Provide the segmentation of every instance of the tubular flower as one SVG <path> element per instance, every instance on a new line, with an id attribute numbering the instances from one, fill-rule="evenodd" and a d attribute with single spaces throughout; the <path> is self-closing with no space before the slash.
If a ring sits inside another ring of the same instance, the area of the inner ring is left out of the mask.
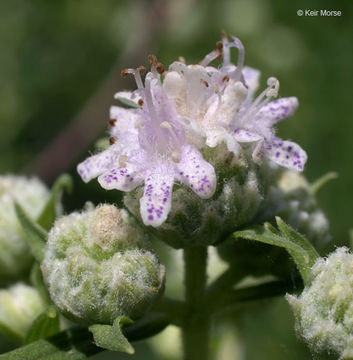
<path id="1" fill-rule="evenodd" d="M 298 105 L 298 101 L 296 97 L 283 98 L 272 101 L 270 99 L 277 97 L 279 88 L 279 81 L 272 77 L 267 80 L 268 87 L 254 100 L 254 95 L 258 86 L 260 71 L 244 66 L 244 48 L 240 40 L 234 37 L 230 43 L 224 35 L 222 42 L 218 43 L 217 49 L 209 54 L 197 65 L 186 65 L 181 62 L 176 62 L 171 65 L 164 81 L 164 86 L 169 96 L 173 101 L 179 114 L 195 129 L 193 122 L 196 122 L 203 132 L 208 146 L 215 147 L 220 143 L 225 142 L 229 150 L 237 156 L 241 150 L 241 143 L 250 143 L 253 147 L 253 160 L 259 163 L 266 157 L 278 164 L 287 168 L 302 171 L 307 158 L 306 152 L 298 145 L 290 141 L 284 141 L 275 136 L 273 128 L 278 122 L 293 115 Z M 236 67 L 230 61 L 230 49 L 234 47 L 238 49 L 238 62 Z M 209 65 L 210 61 L 223 56 L 223 63 L 219 70 Z M 193 131 L 190 137 L 194 137 Z"/>
<path id="2" fill-rule="evenodd" d="M 138 89 L 132 93 L 118 93 L 117 97 L 126 103 L 138 107 L 134 109 L 126 109 L 115 106 L 111 108 L 111 124 L 112 145 L 106 150 L 87 159 L 78 166 L 78 171 L 84 181 L 88 181 L 97 176 L 101 186 L 106 189 L 116 189 L 127 192 L 132 190 L 144 182 L 144 193 L 140 200 L 140 211 L 144 224 L 159 227 L 166 219 L 170 210 L 173 185 L 175 181 L 186 185 L 202 198 L 207 199 L 214 194 L 216 186 L 216 176 L 213 166 L 204 160 L 200 152 L 192 145 L 187 142 L 183 123 L 179 121 L 177 111 L 164 90 L 159 76 L 164 70 L 162 64 L 158 63 L 155 57 L 151 55 L 150 60 L 152 67 L 151 72 L 147 73 L 144 86 L 141 77 L 142 66 L 136 70 L 130 69 L 124 70 L 122 74 L 134 74 Z"/>

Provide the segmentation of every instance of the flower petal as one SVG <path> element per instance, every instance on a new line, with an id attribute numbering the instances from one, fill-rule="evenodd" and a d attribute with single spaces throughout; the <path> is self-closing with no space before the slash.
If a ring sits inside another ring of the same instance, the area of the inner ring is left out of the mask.
<path id="1" fill-rule="evenodd" d="M 113 168 L 106 172 L 98 178 L 98 182 L 103 188 L 108 190 L 115 189 L 123 191 L 127 191 L 127 192 L 132 190 L 142 183 L 144 178 L 143 172 L 139 171 L 140 169 L 130 164 L 126 164 L 126 167 L 117 167 Z"/>
<path id="2" fill-rule="evenodd" d="M 77 170 L 83 181 L 87 183 L 87 182 L 108 170 L 114 163 L 119 152 L 119 146 L 113 145 L 104 151 L 92 156 L 88 158 L 77 166 Z"/>
<path id="3" fill-rule="evenodd" d="M 229 151 L 235 153 L 233 154 L 238 155 L 241 149 L 240 145 L 238 143 L 235 139 L 236 138 L 224 130 L 214 129 L 209 129 L 207 132 L 207 138 L 206 145 L 212 148 L 213 148 L 222 143 L 223 142 L 225 143 Z"/>
<path id="4" fill-rule="evenodd" d="M 246 142 L 244 143 L 251 142 L 255 142 L 260 140 L 264 137 L 260 135 L 250 131 L 242 129 L 236 129 L 234 132 L 234 136 L 236 140 L 236 141 L 241 142 Z"/>
<path id="5" fill-rule="evenodd" d="M 120 140 L 123 140 L 125 135 L 128 133 L 136 136 L 136 141 L 138 141 L 138 134 L 137 125 L 142 119 L 142 109 L 126 109 L 121 107 L 115 106 L 110 107 L 110 119 L 112 119 L 111 123 L 111 132 L 110 130 L 111 135 L 115 137 Z"/>
<path id="6" fill-rule="evenodd" d="M 264 126 L 270 127 L 282 120 L 293 115 L 295 112 L 299 104 L 296 97 L 291 97 L 285 98 L 278 99 L 267 104 L 262 107 L 256 116 L 263 125 Z"/>
<path id="7" fill-rule="evenodd" d="M 190 145 L 186 144 L 181 149 L 179 163 L 176 163 L 177 175 L 178 180 L 188 186 L 197 194 L 204 199 L 210 198 L 214 194 L 216 187 L 216 175 L 213 166 L 203 159 L 202 154 L 197 149 Z"/>
<path id="8" fill-rule="evenodd" d="M 271 160 L 280 165 L 288 168 L 293 170 L 302 171 L 307 160 L 307 155 L 305 151 L 301 147 L 295 143 L 290 141 L 283 141 L 280 139 L 274 137 L 270 142 L 266 140 L 265 147 L 265 151 L 267 155 Z"/>
<path id="9" fill-rule="evenodd" d="M 144 194 L 140 200 L 140 211 L 143 222 L 146 225 L 150 225 L 154 227 L 160 226 L 166 219 L 171 208 L 172 191 L 174 180 L 174 176 L 172 171 L 165 171 L 161 168 L 157 169 L 151 169 L 145 180 Z"/>
<path id="10" fill-rule="evenodd" d="M 119 91 L 121 92 L 117 92 L 114 96 L 114 100 L 115 99 L 119 101 L 125 105 L 136 108 L 140 108 L 140 106 L 138 103 L 139 97 L 135 96 L 134 92 L 126 91 Z"/>

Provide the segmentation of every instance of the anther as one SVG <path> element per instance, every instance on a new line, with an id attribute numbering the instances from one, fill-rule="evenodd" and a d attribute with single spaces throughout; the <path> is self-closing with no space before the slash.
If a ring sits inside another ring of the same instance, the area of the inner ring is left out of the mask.
<path id="1" fill-rule="evenodd" d="M 117 140 L 113 137 L 112 136 L 109 140 L 110 145 L 113 145 L 116 141 Z"/>
<path id="2" fill-rule="evenodd" d="M 148 56 L 148 60 L 151 64 L 152 66 L 156 66 L 158 62 L 157 57 L 155 55 L 151 54 L 149 55 Z"/>
<path id="3" fill-rule="evenodd" d="M 163 74 L 165 69 L 163 64 L 159 62 L 156 64 L 156 69 L 159 74 Z"/>
<path id="4" fill-rule="evenodd" d="M 112 119 L 110 120 L 109 121 L 109 125 L 112 127 L 114 127 L 117 121 L 117 119 Z"/>
<path id="5" fill-rule="evenodd" d="M 165 121 L 161 123 L 160 126 L 161 128 L 170 129 L 172 128 L 169 122 Z"/>
<path id="6" fill-rule="evenodd" d="M 143 106 L 144 103 L 142 99 L 140 99 L 139 98 L 138 103 L 139 106 Z"/>
<path id="7" fill-rule="evenodd" d="M 146 71 L 146 67 L 141 65 L 142 66 L 137 67 L 136 72 L 138 72 L 142 74 L 144 74 Z"/>
<path id="8" fill-rule="evenodd" d="M 121 76 L 123 77 L 127 77 L 128 75 L 129 74 L 130 74 L 129 70 L 131 69 L 123 69 L 121 72 Z"/>
<path id="9" fill-rule="evenodd" d="M 174 162 L 179 163 L 180 161 L 180 152 L 176 151 L 174 151 L 173 153 L 172 151 L 171 157 Z"/>
<path id="10" fill-rule="evenodd" d="M 228 82 L 230 79 L 228 75 L 225 75 L 222 79 L 223 84 L 224 82 Z"/>
<path id="11" fill-rule="evenodd" d="M 217 50 L 221 52 L 223 48 L 223 42 L 222 41 L 218 41 L 217 40 L 216 45 Z"/>
<path id="12" fill-rule="evenodd" d="M 126 155 L 121 155 L 119 158 L 119 165 L 124 168 L 126 168 L 126 164 L 127 166 L 126 162 L 128 161 L 128 156 Z"/>
<path id="13" fill-rule="evenodd" d="M 208 88 L 209 87 L 209 83 L 206 81 L 202 79 L 200 79 L 200 82 Z"/>

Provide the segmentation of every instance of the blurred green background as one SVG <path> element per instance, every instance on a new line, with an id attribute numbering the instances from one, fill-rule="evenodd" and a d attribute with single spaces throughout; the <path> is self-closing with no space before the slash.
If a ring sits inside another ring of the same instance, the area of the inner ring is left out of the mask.
<path id="1" fill-rule="evenodd" d="M 337 171 L 340 177 L 319 193 L 320 203 L 331 221 L 334 244 L 348 244 L 348 230 L 352 227 L 353 199 L 353 103 L 352 99 L 353 61 L 353 1 L 309 0 L 296 1 L 266 0 L 221 0 L 215 1 L 177 0 L 164 1 L 64 0 L 57 1 L 37 0 L 0 1 L 0 131 L 1 173 L 20 173 L 37 174 L 50 185 L 57 175 L 64 170 L 75 175 L 75 196 L 65 199 L 69 208 L 79 208 L 86 200 L 101 201 L 118 201 L 118 193 L 102 191 L 96 182 L 84 186 L 75 173 L 75 165 L 86 156 L 97 138 L 105 134 L 109 108 L 113 101 L 114 92 L 131 86 L 130 81 L 119 77 L 121 69 L 147 63 L 147 55 L 154 52 L 165 65 L 183 55 L 188 63 L 197 62 L 214 47 L 221 29 L 240 38 L 246 48 L 246 64 L 262 70 L 262 86 L 268 76 L 275 76 L 281 81 L 280 96 L 297 96 L 301 106 L 295 117 L 280 124 L 278 131 L 282 138 L 290 138 L 307 150 L 309 157 L 305 172 L 310 181 L 326 172 Z M 215 328 L 216 340 L 215 349 L 223 342 L 224 354 L 219 353 L 219 359 L 311 359 L 309 352 L 295 338 L 291 314 L 283 300 L 262 304 L 254 304 L 240 314 L 231 316 L 238 322 L 237 332 L 233 332 L 233 322 Z M 297 9 L 336 10 L 342 11 L 341 17 L 297 16 Z M 141 344 L 139 359 L 156 359 L 158 355 L 166 360 L 177 358 Z M 245 347 L 238 345 L 245 339 Z"/>

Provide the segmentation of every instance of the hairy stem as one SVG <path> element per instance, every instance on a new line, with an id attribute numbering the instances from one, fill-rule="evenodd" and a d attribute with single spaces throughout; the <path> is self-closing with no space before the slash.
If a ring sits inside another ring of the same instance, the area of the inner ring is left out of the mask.
<path id="1" fill-rule="evenodd" d="M 191 360 L 200 359 L 207 360 L 209 357 L 209 339 L 210 317 L 206 307 L 205 296 L 205 290 L 207 278 L 206 267 L 207 269 L 207 247 L 196 246 L 184 249 L 184 262 L 185 272 L 184 277 L 186 308 L 186 312 L 182 326 L 183 336 L 184 360 Z"/>

